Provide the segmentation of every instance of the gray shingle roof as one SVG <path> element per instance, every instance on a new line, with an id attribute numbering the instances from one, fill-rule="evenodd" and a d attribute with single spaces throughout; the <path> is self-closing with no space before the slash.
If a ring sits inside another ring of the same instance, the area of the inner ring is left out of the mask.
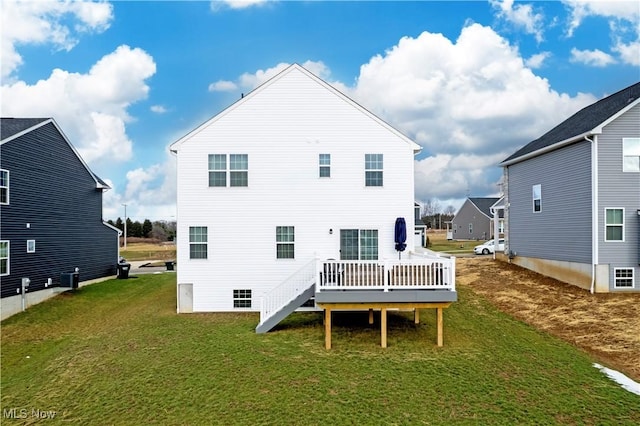
<path id="1" fill-rule="evenodd" d="M 555 144 L 564 141 L 586 134 L 593 130 L 620 111 L 633 101 L 640 98 L 640 82 L 632 85 L 598 101 L 582 109 L 539 138 L 529 143 L 518 150 L 512 155 L 502 162 L 505 163 L 518 158 Z"/>
<path id="2" fill-rule="evenodd" d="M 44 121 L 49 120 L 49 118 L 0 118 L 0 140 L 3 140 L 23 131 L 32 127 Z"/>
<path id="3" fill-rule="evenodd" d="M 469 201 L 475 205 L 482 213 L 489 217 L 493 217 L 493 216 L 489 208 L 500 199 L 496 197 L 469 197 Z"/>

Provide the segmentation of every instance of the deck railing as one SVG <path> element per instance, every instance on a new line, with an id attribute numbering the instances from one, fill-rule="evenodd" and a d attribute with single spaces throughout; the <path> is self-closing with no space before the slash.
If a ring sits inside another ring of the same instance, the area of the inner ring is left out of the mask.
<path id="1" fill-rule="evenodd" d="M 397 260 L 363 261 L 353 260 L 326 260 L 317 262 L 317 270 L 316 291 L 337 290 L 380 290 L 387 291 L 397 289 L 438 289 L 455 291 L 455 258 L 451 258 L 424 256 L 411 256 L 407 259 Z"/>
<path id="2" fill-rule="evenodd" d="M 261 320 L 267 319 L 273 314 L 300 295 L 312 285 L 315 279 L 316 266 L 317 260 L 313 259 L 295 272 L 279 285 L 271 290 L 262 297 L 261 304 Z"/>

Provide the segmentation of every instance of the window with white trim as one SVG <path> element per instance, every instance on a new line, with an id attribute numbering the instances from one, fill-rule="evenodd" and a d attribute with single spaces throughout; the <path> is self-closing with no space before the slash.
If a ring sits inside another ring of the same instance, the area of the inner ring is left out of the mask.
<path id="1" fill-rule="evenodd" d="M 2 169 L 0 172 L 0 204 L 7 205 L 9 204 L 9 171 Z"/>
<path id="2" fill-rule="evenodd" d="M 498 232 L 502 234 L 504 233 L 504 219 L 499 219 L 498 224 Z"/>
<path id="3" fill-rule="evenodd" d="M 383 186 L 383 154 L 365 154 L 365 186 Z"/>
<path id="4" fill-rule="evenodd" d="M 340 232 L 340 258 L 343 260 L 378 260 L 378 230 L 341 229 Z"/>
<path id="5" fill-rule="evenodd" d="M 331 173 L 331 158 L 330 154 L 319 154 L 319 177 L 322 178 L 326 177 L 330 177 Z"/>
<path id="6" fill-rule="evenodd" d="M 207 227 L 197 226 L 189 227 L 189 247 L 190 259 L 207 259 L 208 250 L 208 237 L 207 233 L 208 233 Z"/>
<path id="7" fill-rule="evenodd" d="M 3 241 L 0 241 L 0 276 L 9 275 L 9 269 L 10 247 L 10 242 L 7 240 Z"/>
<path id="8" fill-rule="evenodd" d="M 624 241 L 624 208 L 605 208 L 605 241 Z"/>
<path id="9" fill-rule="evenodd" d="M 469 223 L 468 226 L 469 234 L 473 234 L 473 223 Z"/>
<path id="10" fill-rule="evenodd" d="M 640 172 L 640 138 L 623 138 L 623 172 Z"/>
<path id="11" fill-rule="evenodd" d="M 294 259 L 295 255 L 295 231 L 293 226 L 276 226 L 276 259 Z"/>
<path id="12" fill-rule="evenodd" d="M 209 183 L 210 187 L 248 187 L 248 154 L 209 154 L 208 159 Z"/>
<path id="13" fill-rule="evenodd" d="M 614 268 L 614 288 L 634 288 L 634 268 Z"/>
<path id="14" fill-rule="evenodd" d="M 36 241 L 34 240 L 27 240 L 27 253 L 35 253 L 36 249 Z"/>
<path id="15" fill-rule="evenodd" d="M 537 184 L 532 186 L 532 191 L 533 211 L 534 213 L 539 212 L 541 212 L 542 208 L 542 202 L 541 185 Z"/>
<path id="16" fill-rule="evenodd" d="M 233 289 L 233 308 L 252 308 L 252 289 Z"/>

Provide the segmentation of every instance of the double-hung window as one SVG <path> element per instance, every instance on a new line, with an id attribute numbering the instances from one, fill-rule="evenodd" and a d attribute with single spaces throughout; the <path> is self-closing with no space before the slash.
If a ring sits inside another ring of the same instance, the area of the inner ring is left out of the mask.
<path id="1" fill-rule="evenodd" d="M 208 159 L 209 183 L 210 187 L 248 187 L 248 154 L 209 154 Z"/>
<path id="2" fill-rule="evenodd" d="M 9 170 L 0 170 L 0 203 L 5 205 L 9 204 Z"/>
<path id="3" fill-rule="evenodd" d="M 295 231 L 293 226 L 276 226 L 276 259 L 295 259 Z"/>
<path id="4" fill-rule="evenodd" d="M 251 302 L 252 298 L 252 289 L 233 289 L 233 308 L 251 308 L 252 304 Z"/>
<path id="5" fill-rule="evenodd" d="M 319 154 L 319 176 L 320 178 L 329 177 L 331 176 L 331 159 L 330 154 Z"/>
<path id="6" fill-rule="evenodd" d="M 383 154 L 365 154 L 365 186 L 383 186 Z"/>
<path id="7" fill-rule="evenodd" d="M 0 276 L 9 275 L 9 260 L 10 252 L 9 248 L 10 242 L 8 241 L 0 241 Z"/>
<path id="8" fill-rule="evenodd" d="M 623 172 L 640 172 L 640 138 L 623 138 Z"/>
<path id="9" fill-rule="evenodd" d="M 197 226 L 189 227 L 189 237 L 190 259 L 207 259 L 208 250 L 207 249 L 208 243 L 207 245 L 208 238 L 207 231 L 207 227 Z"/>
<path id="10" fill-rule="evenodd" d="M 533 185 L 532 189 L 533 213 L 540 212 L 541 212 L 542 208 L 542 198 L 541 185 L 539 184 L 535 184 L 537 185 Z"/>
<path id="11" fill-rule="evenodd" d="M 605 208 L 605 241 L 624 241 L 624 208 Z"/>

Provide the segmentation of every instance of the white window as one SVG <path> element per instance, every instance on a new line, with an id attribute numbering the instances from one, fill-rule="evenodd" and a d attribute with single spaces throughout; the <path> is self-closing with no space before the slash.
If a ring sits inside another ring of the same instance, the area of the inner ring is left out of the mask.
<path id="1" fill-rule="evenodd" d="M 331 163 L 331 159 L 330 154 L 319 154 L 319 177 L 322 178 L 326 177 L 330 177 L 331 173 L 330 167 Z"/>
<path id="2" fill-rule="evenodd" d="M 34 240 L 27 240 L 27 253 L 35 253 L 36 249 L 36 241 Z"/>
<path id="3" fill-rule="evenodd" d="M 383 186 L 383 154 L 365 154 L 365 186 Z"/>
<path id="4" fill-rule="evenodd" d="M 342 260 L 378 260 L 378 230 L 344 229 L 340 231 L 340 251 Z"/>
<path id="5" fill-rule="evenodd" d="M 276 259 L 294 259 L 295 255 L 295 249 L 294 245 L 295 241 L 295 232 L 293 226 L 276 226 Z"/>
<path id="6" fill-rule="evenodd" d="M 209 187 L 244 187 L 248 186 L 248 154 L 222 154 L 208 154 Z"/>
<path id="7" fill-rule="evenodd" d="M 9 204 L 9 170 L 0 170 L 0 203 L 5 205 Z"/>
<path id="8" fill-rule="evenodd" d="M 498 232 L 500 233 L 504 233 L 504 219 L 499 219 L 498 226 Z"/>
<path id="9" fill-rule="evenodd" d="M 623 172 L 640 172 L 640 138 L 623 138 Z"/>
<path id="10" fill-rule="evenodd" d="M 233 289 L 233 308 L 251 308 L 252 306 L 251 299 L 252 295 L 252 291 L 249 289 Z"/>
<path id="11" fill-rule="evenodd" d="M 634 268 L 614 268 L 614 288 L 634 288 Z"/>
<path id="12" fill-rule="evenodd" d="M 207 259 L 207 252 L 208 254 L 207 245 L 208 238 L 207 233 L 207 227 L 196 226 L 194 227 L 189 227 L 189 237 L 190 259 Z"/>
<path id="13" fill-rule="evenodd" d="M 0 241 L 0 276 L 9 275 L 9 265 L 10 249 L 9 251 L 10 241 Z"/>
<path id="14" fill-rule="evenodd" d="M 533 185 L 532 189 L 533 207 L 533 212 L 541 212 L 542 208 L 542 202 L 541 204 L 542 197 L 541 190 L 541 186 L 542 185 L 538 184 L 537 185 Z"/>
<path id="15" fill-rule="evenodd" d="M 469 234 L 473 234 L 473 223 L 469 223 L 468 226 Z"/>
<path id="16" fill-rule="evenodd" d="M 624 208 L 605 208 L 605 241 L 624 241 Z"/>

